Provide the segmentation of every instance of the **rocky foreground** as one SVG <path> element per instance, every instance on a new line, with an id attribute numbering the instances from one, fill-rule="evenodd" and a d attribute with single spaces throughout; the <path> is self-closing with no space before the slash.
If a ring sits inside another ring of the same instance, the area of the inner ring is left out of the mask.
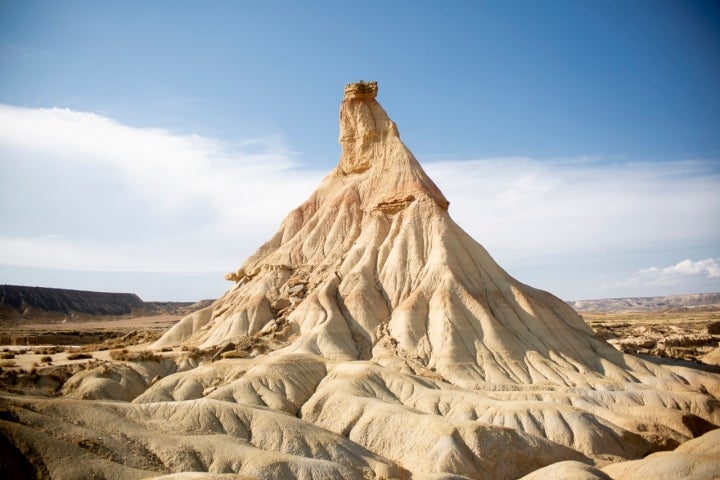
<path id="1" fill-rule="evenodd" d="M 378 478 L 461 479 L 574 478 L 582 479 L 713 478 L 720 477 L 720 375 L 694 368 L 661 364 L 621 352 L 597 336 L 568 304 L 548 293 L 520 283 L 509 275 L 449 217 L 449 203 L 400 140 L 398 129 L 376 100 L 376 83 L 348 84 L 340 112 L 341 160 L 310 198 L 287 216 L 277 233 L 228 277 L 233 287 L 211 305 L 185 317 L 147 349 L 141 346 L 108 351 L 109 361 L 80 368 L 54 389 L 59 397 L 5 393 L 0 396 L 0 463 L 11 478 Z"/>

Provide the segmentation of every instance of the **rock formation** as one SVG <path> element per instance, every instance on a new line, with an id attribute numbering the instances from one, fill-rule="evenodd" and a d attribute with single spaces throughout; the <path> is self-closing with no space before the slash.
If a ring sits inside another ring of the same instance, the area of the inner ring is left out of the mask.
<path id="1" fill-rule="evenodd" d="M 619 312 L 626 311 L 653 311 L 671 309 L 692 309 L 714 307 L 720 306 L 720 293 L 701 293 L 697 294 L 674 295 L 655 297 L 640 297 L 580 300 L 567 302 L 578 312 L 591 311 L 597 311 L 608 312 L 615 311 Z"/>
<path id="2" fill-rule="evenodd" d="M 144 307 L 144 303 L 137 295 L 129 293 L 111 293 L 37 287 L 33 287 L 9 285 L 0 285 L 0 319 L 21 319 L 42 313 L 56 313 L 64 315 L 84 314 L 93 315 L 122 315 L 131 313 L 135 309 L 140 309 Z"/>
<path id="3" fill-rule="evenodd" d="M 282 478 L 446 478 L 514 479 L 561 461 L 550 470 L 578 472 L 588 478 L 623 478 L 632 469 L 598 470 L 606 464 L 641 458 L 651 452 L 671 449 L 720 425 L 720 376 L 687 368 L 662 366 L 622 353 L 597 338 L 570 306 L 549 293 L 521 284 L 498 266 L 485 249 L 450 219 L 447 200 L 401 141 L 396 127 L 376 100 L 377 83 L 348 84 L 340 111 L 341 160 L 311 196 L 285 218 L 276 234 L 227 277 L 234 285 L 209 307 L 187 316 L 154 344 L 156 349 L 180 346 L 215 351 L 214 362 L 183 364 L 126 403 L 95 403 L 71 398 L 30 404 L 10 399 L 11 420 L 0 423 L 12 445 L 23 445 L 52 473 L 67 467 L 57 458 L 82 454 L 93 460 L 83 473 L 111 471 L 118 479 L 196 471 Z M 65 396 L 77 398 L 108 398 L 95 373 L 85 374 L 66 383 Z M 93 433 L 93 449 L 67 441 Z M 40 447 L 50 442 L 62 444 L 54 453 Z M 122 447 L 131 461 L 111 455 Z M 123 378 L 118 368 L 106 375 Z"/>
<path id="4" fill-rule="evenodd" d="M 0 285 L 0 322 L 17 322 L 28 323 L 70 321 L 106 317 L 110 319 L 127 315 L 186 314 L 209 305 L 213 301 L 203 300 L 196 302 L 146 302 L 134 293 L 117 293 L 12 285 Z"/>

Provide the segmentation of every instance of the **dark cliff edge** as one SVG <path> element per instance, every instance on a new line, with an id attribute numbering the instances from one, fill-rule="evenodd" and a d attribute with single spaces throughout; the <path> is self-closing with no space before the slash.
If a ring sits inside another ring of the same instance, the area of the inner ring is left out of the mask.
<path id="1" fill-rule="evenodd" d="M 42 313 L 51 313 L 67 316 L 73 316 L 79 314 L 98 316 L 114 316 L 127 315 L 139 309 L 145 309 L 145 303 L 134 293 L 116 293 L 72 290 L 52 288 L 8 285 L 0 285 L 0 319 L 12 320 L 25 318 Z"/>

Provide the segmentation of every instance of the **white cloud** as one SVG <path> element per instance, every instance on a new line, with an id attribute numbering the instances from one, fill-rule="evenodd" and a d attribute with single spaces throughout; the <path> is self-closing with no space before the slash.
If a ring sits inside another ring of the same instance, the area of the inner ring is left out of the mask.
<path id="1" fill-rule="evenodd" d="M 712 162 L 690 161 L 656 163 L 624 162 L 609 163 L 598 158 L 561 159 L 541 161 L 528 158 L 518 157 L 455 162 L 434 162 L 426 164 L 425 168 L 451 201 L 450 213 L 457 222 L 491 251 L 511 262 L 552 263 L 611 253 L 682 249 L 690 245 L 720 245 L 720 175 Z"/>
<path id="2" fill-rule="evenodd" d="M 704 277 L 708 279 L 720 278 L 720 259 L 716 258 L 707 258 L 707 259 L 695 261 L 688 259 L 683 260 L 674 265 L 662 268 L 655 267 L 639 270 L 636 275 L 631 278 L 630 281 L 640 283 L 647 285 L 674 285 L 680 283 L 686 277 Z"/>
<path id="3" fill-rule="evenodd" d="M 178 135 L 164 130 L 134 128 L 95 114 L 61 109 L 30 109 L 0 106 L 0 200 L 5 205 L 0 230 L 0 264 L 39 266 L 73 270 L 160 271 L 232 269 L 273 232 L 288 209 L 306 199 L 323 173 L 300 168 L 279 139 L 272 137 L 246 140 L 230 146 L 206 137 Z"/>
<path id="4" fill-rule="evenodd" d="M 619 282 L 604 284 L 600 290 L 606 294 L 598 297 L 607 296 L 616 296 L 621 297 L 667 295 L 689 293 L 716 292 L 720 291 L 720 258 L 710 258 L 699 260 L 686 259 L 665 267 L 659 267 L 653 266 L 646 268 L 639 269 Z"/>

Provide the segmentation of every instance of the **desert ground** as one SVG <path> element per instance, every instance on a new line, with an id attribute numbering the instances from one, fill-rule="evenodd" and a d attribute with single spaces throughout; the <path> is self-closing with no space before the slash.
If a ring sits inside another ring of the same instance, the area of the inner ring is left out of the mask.
<path id="1" fill-rule="evenodd" d="M 1 364 L 4 369 L 27 369 L 44 366 L 39 359 L 46 355 L 41 352 L 56 350 L 52 364 L 56 366 L 79 365 L 91 363 L 90 359 L 67 360 L 69 353 L 80 351 L 91 354 L 95 359 L 108 360 L 110 348 L 115 349 L 129 348 L 135 350 L 150 350 L 154 341 L 186 315 L 182 314 L 159 314 L 134 316 L 87 318 L 81 321 L 61 321 L 7 322 L 0 325 L 0 350 L 4 353 L 14 353 L 12 360 Z M 580 314 L 586 323 L 597 335 L 625 353 L 643 354 L 652 357 L 658 362 L 674 362 L 712 371 L 717 364 L 702 359 L 718 347 L 720 343 L 720 307 L 711 306 L 700 308 L 647 309 L 643 311 L 584 311 Z"/>
<path id="2" fill-rule="evenodd" d="M 581 313 L 583 318 L 599 337 L 626 353 L 648 355 L 671 360 L 683 360 L 694 363 L 702 368 L 702 364 L 714 363 L 710 357 L 705 358 L 717 348 L 720 337 L 720 307 L 710 305 L 709 307 L 678 309 L 666 309 L 618 312 L 590 311 Z"/>

